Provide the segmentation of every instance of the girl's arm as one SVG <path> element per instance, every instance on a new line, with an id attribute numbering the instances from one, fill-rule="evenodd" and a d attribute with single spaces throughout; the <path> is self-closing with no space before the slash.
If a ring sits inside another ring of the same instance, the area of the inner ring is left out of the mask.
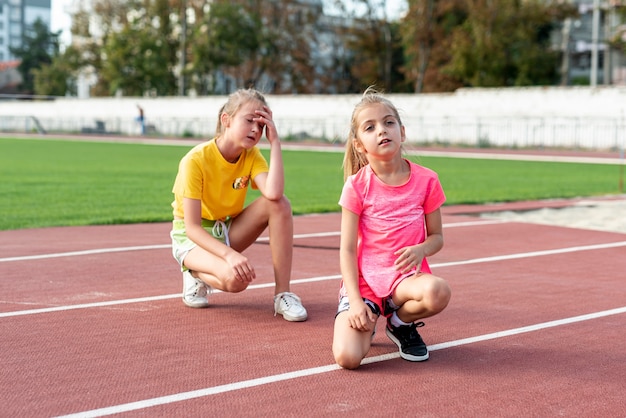
<path id="1" fill-rule="evenodd" d="M 341 229 L 340 252 L 340 265 L 344 287 L 346 289 L 350 305 L 348 320 L 352 328 L 363 331 L 369 331 L 371 323 L 375 322 L 376 316 L 367 306 L 364 302 L 359 287 L 358 257 L 357 252 L 358 228 L 359 216 L 347 209 L 342 209 Z"/>
<path id="2" fill-rule="evenodd" d="M 420 269 L 422 261 L 425 257 L 431 256 L 440 251 L 443 246 L 442 218 L 440 208 L 426 215 L 425 214 L 426 231 L 427 237 L 423 243 L 403 248 L 393 253 L 398 256 L 395 262 L 395 268 L 403 273 L 407 273 L 412 269 L 416 267 Z"/>
<path id="3" fill-rule="evenodd" d="M 273 119 L 271 110 L 267 106 L 263 106 L 264 111 L 257 111 L 258 116 L 255 120 L 265 125 L 265 134 L 270 144 L 270 157 L 269 172 L 257 175 L 254 180 L 256 184 L 263 196 L 270 200 L 278 200 L 282 198 L 284 194 L 284 169 L 280 139 L 275 125 Z"/>

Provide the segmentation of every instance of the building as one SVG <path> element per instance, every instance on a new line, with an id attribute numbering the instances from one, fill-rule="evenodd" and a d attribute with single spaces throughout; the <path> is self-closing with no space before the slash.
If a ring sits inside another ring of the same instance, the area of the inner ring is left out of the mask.
<path id="1" fill-rule="evenodd" d="M 553 49 L 563 52 L 563 59 L 560 70 L 563 75 L 562 85 L 626 85 L 626 58 L 622 51 L 611 46 L 610 40 L 615 38 L 616 34 L 624 31 L 624 24 L 620 10 L 626 5 L 626 0 L 569 0 L 572 5 L 576 7 L 578 14 L 575 18 L 566 19 L 560 27 L 553 32 Z"/>
<path id="2" fill-rule="evenodd" d="M 16 58 L 11 54 L 10 47 L 17 47 L 21 46 L 23 34 L 28 31 L 30 26 L 38 19 L 42 20 L 49 28 L 51 20 L 51 0 L 0 0 L 0 62 L 12 60 Z"/>
<path id="3" fill-rule="evenodd" d="M 17 92 L 17 88 L 22 81 L 21 75 L 17 69 L 21 61 L 15 60 L 10 61 L 0 61 L 0 94 L 13 94 Z"/>

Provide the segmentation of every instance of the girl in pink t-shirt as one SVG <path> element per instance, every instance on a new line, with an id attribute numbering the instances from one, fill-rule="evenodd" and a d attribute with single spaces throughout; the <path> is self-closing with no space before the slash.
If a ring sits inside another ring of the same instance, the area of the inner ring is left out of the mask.
<path id="1" fill-rule="evenodd" d="M 443 246 L 442 223 L 440 209 L 445 200 L 445 195 L 435 172 L 402 158 L 402 144 L 405 140 L 405 130 L 395 106 L 380 94 L 369 88 L 353 112 L 344 161 L 345 184 L 339 202 L 342 207 L 340 261 L 342 280 L 339 296 L 339 306 L 335 321 L 333 344 L 334 358 L 340 366 L 350 369 L 357 368 L 369 350 L 379 315 L 387 317 L 386 334 L 399 348 L 401 358 L 412 361 L 423 361 L 429 358 L 428 350 L 417 330 L 423 323 L 418 320 L 440 313 L 448 304 L 451 294 L 448 284 L 432 273 L 425 258 L 438 252 Z"/>

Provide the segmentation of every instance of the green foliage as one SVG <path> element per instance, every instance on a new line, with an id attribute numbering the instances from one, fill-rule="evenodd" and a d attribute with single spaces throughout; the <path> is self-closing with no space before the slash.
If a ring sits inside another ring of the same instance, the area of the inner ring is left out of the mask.
<path id="1" fill-rule="evenodd" d="M 176 91 L 176 81 L 172 69 L 171 51 L 174 46 L 169 44 L 158 29 L 154 26 L 149 18 L 143 17 L 132 21 L 119 32 L 111 34 L 104 47 L 106 58 L 103 64 L 101 75 L 108 83 L 111 96 L 119 90 L 126 95 L 135 96 L 141 96 L 147 93 L 159 95 L 173 95 Z"/>
<path id="2" fill-rule="evenodd" d="M 454 30 L 451 48 L 451 60 L 444 70 L 458 79 L 465 85 L 475 87 L 489 87 L 543 85 L 551 85 L 556 82 L 559 54 L 550 48 L 550 34 L 559 20 L 572 13 L 571 9 L 564 7 L 559 3 L 546 2 L 539 0 L 532 0 L 521 2 L 514 0 L 505 0 L 498 2 L 484 2 L 476 0 L 468 3 L 468 19 L 459 27 Z"/>
<path id="3" fill-rule="evenodd" d="M 209 74 L 216 70 L 225 66 L 238 66 L 244 63 L 249 57 L 257 52 L 260 46 L 260 36 L 262 29 L 261 21 L 258 15 L 250 13 L 243 8 L 230 2 L 216 2 L 198 25 L 195 26 L 191 43 L 192 71 L 201 74 Z M 207 85 L 206 78 L 196 78 L 195 87 L 202 94 L 214 92 L 214 85 Z"/>
<path id="4" fill-rule="evenodd" d="M 11 53 L 22 61 L 18 68 L 23 80 L 19 88 L 22 93 L 31 94 L 35 93 L 35 77 L 34 70 L 38 69 L 45 65 L 49 65 L 59 52 L 59 40 L 60 32 L 53 33 L 49 31 L 47 26 L 39 17 L 33 24 L 31 31 L 25 31 L 23 36 L 21 45 L 18 47 L 9 47 Z"/>
<path id="5" fill-rule="evenodd" d="M 191 148 L 187 146 L 168 146 L 47 140 L 0 139 L 0 226 L 0 230 L 51 226 L 171 221 L 171 190 L 180 159 Z M 415 161 L 438 172 L 446 193 L 448 205 L 585 196 L 619 193 L 619 171 L 616 165 L 533 162 L 448 158 L 410 157 Z M 343 183 L 342 162 L 343 150 L 339 147 L 336 152 L 284 151 L 286 191 L 296 214 L 336 211 Z M 250 192 L 248 202 L 258 194 Z"/>
<path id="6" fill-rule="evenodd" d="M 390 22 L 381 11 L 386 3 L 382 0 L 331 1 L 335 8 L 343 12 L 339 18 L 322 18 L 323 4 L 296 0 L 221 0 L 192 2 L 180 0 L 93 0 L 91 9 L 84 10 L 81 2 L 73 16 L 72 32 L 79 40 L 80 68 L 86 68 L 97 76 L 91 95 L 107 96 L 120 92 L 126 95 L 173 95 L 190 87 L 199 95 L 230 93 L 234 88 L 255 86 L 267 93 L 358 93 L 373 83 L 388 92 L 434 92 L 453 91 L 462 86 L 493 87 L 539 85 L 554 85 L 558 80 L 559 54 L 549 43 L 551 33 L 565 17 L 573 15 L 574 5 L 560 0 L 505 0 L 495 1 L 473 0 L 407 0 L 408 12 L 400 22 Z M 38 87 L 41 91 L 57 91 L 62 88 L 62 75 L 76 75 L 75 59 L 72 65 L 55 64 L 40 71 Z M 62 55 L 62 62 L 76 57 Z M 93 33 L 93 26 L 98 28 L 97 35 Z M 621 45 L 616 37 L 613 44 Z"/>
<path id="7" fill-rule="evenodd" d="M 401 21 L 400 28 L 405 59 L 403 70 L 406 78 L 413 86 L 412 91 L 417 93 L 428 92 L 452 91 L 463 85 L 459 80 L 445 72 L 445 66 L 450 60 L 450 53 L 453 31 L 464 23 L 467 17 L 466 3 L 462 0 L 409 0 L 407 16 Z"/>
<path id="8" fill-rule="evenodd" d="M 255 53 L 260 45 L 259 34 L 261 30 L 261 23 L 259 17 L 232 3 L 217 2 L 211 9 L 211 13 L 206 15 L 204 20 L 197 28 L 197 33 L 193 44 L 194 54 L 194 63 L 200 68 L 202 62 L 210 63 L 209 69 L 224 66 L 236 66 L 242 64 L 250 54 Z"/>
<path id="9" fill-rule="evenodd" d="M 63 67 L 63 63 L 55 58 L 51 64 L 43 64 L 40 68 L 34 69 L 32 71 L 34 82 L 34 93 L 37 95 L 52 96 L 64 96 L 68 89 L 68 72 Z"/>
<path id="10" fill-rule="evenodd" d="M 626 54 L 626 25 L 621 25 L 616 28 L 614 33 L 608 40 L 609 45 L 613 48 L 619 50 L 624 54 Z M 626 21 L 626 3 L 622 2 L 612 2 L 611 5 L 616 15 L 619 16 L 622 22 Z"/>

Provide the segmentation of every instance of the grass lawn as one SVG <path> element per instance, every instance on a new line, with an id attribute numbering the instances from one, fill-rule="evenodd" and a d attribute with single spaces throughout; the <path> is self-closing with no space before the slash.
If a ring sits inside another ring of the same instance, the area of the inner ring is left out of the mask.
<path id="1" fill-rule="evenodd" d="M 0 143 L 0 230 L 54 226 L 171 221 L 171 190 L 180 158 L 189 150 L 190 146 L 162 146 L 105 142 L 79 142 L 73 141 L 1 138 Z M 574 197 L 613 194 L 619 193 L 619 165 L 489 160 L 431 157 L 410 157 L 413 161 L 437 171 L 447 196 L 447 205 Z M 337 203 L 343 183 L 342 152 L 284 151 L 287 195 L 291 200 L 295 214 L 339 211 Z M 258 195 L 254 191 L 249 193 L 249 201 Z"/>

